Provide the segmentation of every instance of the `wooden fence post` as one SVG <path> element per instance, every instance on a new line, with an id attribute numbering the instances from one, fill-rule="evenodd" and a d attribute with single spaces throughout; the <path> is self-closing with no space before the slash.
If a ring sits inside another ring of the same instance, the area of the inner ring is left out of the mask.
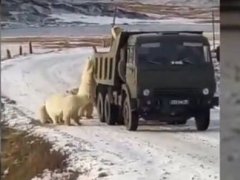
<path id="1" fill-rule="evenodd" d="M 11 57 L 11 53 L 9 49 L 5 50 L 7 51 L 7 59 L 10 59 Z"/>
<path id="2" fill-rule="evenodd" d="M 22 55 L 23 53 L 22 46 L 20 46 L 19 49 L 19 55 Z"/>
<path id="3" fill-rule="evenodd" d="M 32 42 L 30 40 L 29 45 L 29 53 L 32 54 L 33 52 L 32 46 Z"/>

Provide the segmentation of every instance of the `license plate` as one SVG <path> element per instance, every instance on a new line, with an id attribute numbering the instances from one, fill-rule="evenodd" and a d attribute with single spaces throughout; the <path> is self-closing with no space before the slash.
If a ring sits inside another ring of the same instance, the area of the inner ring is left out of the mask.
<path id="1" fill-rule="evenodd" d="M 170 104 L 173 105 L 188 105 L 189 104 L 189 100 L 185 99 L 187 100 L 170 100 Z"/>

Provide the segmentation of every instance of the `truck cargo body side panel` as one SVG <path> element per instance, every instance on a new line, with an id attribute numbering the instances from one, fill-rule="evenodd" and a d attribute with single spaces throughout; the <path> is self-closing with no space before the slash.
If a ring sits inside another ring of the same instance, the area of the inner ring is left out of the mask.
<path id="1" fill-rule="evenodd" d="M 113 86 L 114 84 L 116 73 L 115 74 L 116 68 L 116 59 L 113 54 L 113 53 L 109 52 L 111 53 L 96 53 L 94 57 L 95 63 L 95 77 L 97 84 L 101 84 L 106 85 Z"/>

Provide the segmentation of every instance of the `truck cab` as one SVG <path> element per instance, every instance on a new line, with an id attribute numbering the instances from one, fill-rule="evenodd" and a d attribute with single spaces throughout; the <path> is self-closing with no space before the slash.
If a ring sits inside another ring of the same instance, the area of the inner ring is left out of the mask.
<path id="1" fill-rule="evenodd" d="M 110 125 L 117 124 L 124 124 L 128 130 L 137 130 L 139 119 L 164 121 L 168 123 L 183 124 L 191 117 L 195 117 L 197 130 L 202 131 L 208 128 L 210 120 L 210 110 L 215 104 L 215 99 L 214 94 L 216 90 L 216 83 L 214 73 L 214 69 L 210 51 L 210 46 L 207 38 L 202 35 L 202 32 L 172 32 L 121 32 L 115 40 L 110 51 L 106 53 L 95 53 L 94 57 L 96 66 L 95 76 L 97 83 L 97 88 L 96 92 L 97 96 L 96 102 L 101 122 L 106 122 Z M 105 79 L 99 76 L 103 72 L 112 74 L 110 76 L 105 75 Z"/>

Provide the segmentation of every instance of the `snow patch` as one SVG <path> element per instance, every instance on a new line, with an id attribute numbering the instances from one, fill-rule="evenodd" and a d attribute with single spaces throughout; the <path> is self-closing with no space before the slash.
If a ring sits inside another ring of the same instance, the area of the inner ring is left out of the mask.
<path id="1" fill-rule="evenodd" d="M 58 22 L 63 22 L 68 23 L 79 22 L 84 23 L 104 25 L 108 24 L 112 24 L 113 19 L 111 18 L 113 17 L 105 16 L 90 16 L 79 14 L 64 13 L 62 14 L 53 14 L 49 15 L 53 18 L 59 19 L 58 20 Z M 154 20 L 147 20 L 139 19 L 121 18 L 116 18 L 116 24 L 140 24 L 161 23 L 167 24 L 170 23 L 178 23 L 193 24 L 198 20 L 193 20 L 182 18 L 176 18 L 178 17 L 170 19 Z M 158 19 L 160 16 L 161 15 L 158 15 Z"/>
<path id="2" fill-rule="evenodd" d="M 56 172 L 58 171 L 53 172 L 47 169 L 45 169 L 42 174 L 42 175 L 34 177 L 34 178 L 31 179 L 34 180 L 59 180 L 66 179 L 70 179 L 70 174 L 67 172 L 62 173 Z"/>
<path id="3" fill-rule="evenodd" d="M 4 109 L 2 113 L 2 117 L 1 122 L 5 123 L 8 126 L 17 130 L 21 131 L 25 131 L 29 133 L 29 135 L 37 136 L 43 138 L 43 140 L 50 142 L 52 145 L 52 150 L 58 151 L 65 155 L 69 155 L 67 162 L 68 166 L 66 170 L 69 171 L 74 171 L 84 175 L 85 174 L 91 175 L 91 177 L 97 177 L 98 173 L 94 172 L 94 169 L 98 169 L 98 161 L 99 163 L 98 157 L 86 155 L 93 151 L 94 153 L 94 148 L 90 143 L 80 139 L 76 139 L 65 133 L 58 130 L 53 127 L 49 126 L 43 127 L 38 121 L 28 117 L 27 115 L 14 105 L 10 105 L 6 103 L 6 99 L 2 97 L 0 101 L 4 103 Z M 43 176 L 47 178 L 51 173 L 48 171 L 46 171 Z M 96 175 L 91 174 L 93 173 Z"/>

